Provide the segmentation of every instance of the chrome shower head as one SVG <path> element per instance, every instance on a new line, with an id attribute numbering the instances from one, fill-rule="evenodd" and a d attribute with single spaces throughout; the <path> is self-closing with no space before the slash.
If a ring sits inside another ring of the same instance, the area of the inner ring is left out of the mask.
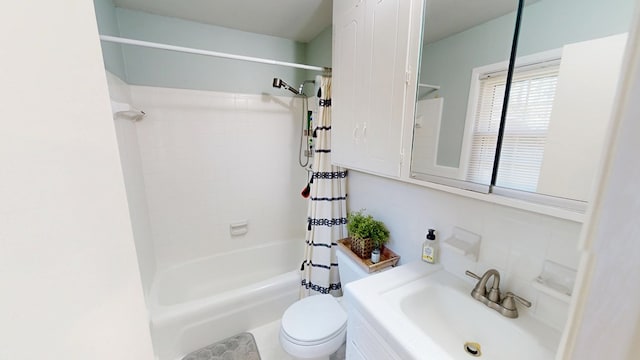
<path id="1" fill-rule="evenodd" d="M 300 95 L 300 92 L 294 88 L 290 86 L 285 82 L 282 80 L 278 78 L 274 78 L 273 81 L 272 86 L 276 88 L 282 88 L 286 89 L 290 91 L 296 95 Z"/>

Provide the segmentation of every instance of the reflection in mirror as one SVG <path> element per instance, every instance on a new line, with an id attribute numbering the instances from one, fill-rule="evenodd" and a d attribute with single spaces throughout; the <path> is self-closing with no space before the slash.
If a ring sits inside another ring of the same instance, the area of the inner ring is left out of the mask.
<path id="1" fill-rule="evenodd" d="M 588 198 L 604 146 L 626 43 L 626 33 L 629 29 L 634 6 L 634 0 L 542 0 L 524 8 L 513 82 L 510 95 L 496 183 L 499 187 L 582 201 Z"/>
<path id="2" fill-rule="evenodd" d="M 412 177 L 447 183 L 444 178 L 473 181 L 485 185 L 489 184 L 493 159 L 488 160 L 489 177 L 468 176 L 469 153 L 463 150 L 465 131 L 474 120 L 468 121 L 468 107 L 476 109 L 477 99 L 470 97 L 470 84 L 473 76 L 482 76 L 488 80 L 491 68 L 487 68 L 485 73 L 476 73 L 474 69 L 499 62 L 507 64 L 509 58 L 515 23 L 515 11 L 518 0 L 433 0 L 427 2 L 424 30 L 418 93 L 411 164 Z M 493 156 L 498 128 L 481 119 L 487 125 L 484 129 L 486 138 L 473 145 L 479 151 Z M 495 99 L 490 108 L 483 109 L 491 119 L 500 119 L 502 97 L 504 93 L 504 86 L 482 92 L 483 96 Z M 471 93 L 475 97 L 477 89 Z M 484 160 L 483 156 L 476 159 Z"/>

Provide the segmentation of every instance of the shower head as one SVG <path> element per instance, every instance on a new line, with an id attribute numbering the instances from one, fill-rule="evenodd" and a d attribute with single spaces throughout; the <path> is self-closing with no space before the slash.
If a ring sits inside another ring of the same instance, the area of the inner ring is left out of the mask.
<path id="1" fill-rule="evenodd" d="M 272 86 L 276 88 L 282 88 L 286 89 L 290 91 L 296 95 L 300 95 L 300 92 L 296 89 L 290 86 L 285 82 L 281 79 L 277 78 L 274 78 L 273 81 Z"/>

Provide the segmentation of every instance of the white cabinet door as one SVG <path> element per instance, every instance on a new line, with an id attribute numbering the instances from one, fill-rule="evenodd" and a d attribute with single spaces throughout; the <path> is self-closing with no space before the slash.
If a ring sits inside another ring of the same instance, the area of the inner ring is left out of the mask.
<path id="1" fill-rule="evenodd" d="M 401 168 L 402 133 L 406 101 L 414 102 L 413 98 L 407 100 L 407 86 L 415 86 L 415 72 L 408 72 L 408 62 L 414 63 L 408 57 L 410 46 L 419 47 L 419 34 L 410 34 L 412 28 L 411 21 L 421 21 L 423 0 L 356 0 L 345 6 L 334 7 L 333 92 L 332 158 L 334 163 L 345 167 L 388 176 L 399 176 Z"/>
<path id="2" fill-rule="evenodd" d="M 332 162 L 347 167 L 359 167 L 361 158 L 360 140 L 362 136 L 359 119 L 361 110 L 365 105 L 362 90 L 364 72 L 361 64 L 364 62 L 363 54 L 365 7 L 364 0 L 349 4 L 345 9 L 334 9 L 333 45 L 332 114 Z M 339 2 L 333 7 L 346 6 Z"/>
<path id="3" fill-rule="evenodd" d="M 368 56 L 365 64 L 366 102 L 366 114 L 362 119 L 364 159 L 363 167 L 372 172 L 399 177 L 401 157 L 402 125 L 406 91 L 407 54 L 409 35 L 410 1 L 402 0 L 374 0 L 367 3 L 365 26 L 365 32 L 368 38 L 366 42 Z"/>
<path id="4" fill-rule="evenodd" d="M 348 312 L 348 318 L 346 358 L 350 360 L 354 359 L 361 360 L 399 360 L 401 359 L 380 334 L 376 332 L 374 328 L 364 318 L 359 311 L 352 308 Z"/>

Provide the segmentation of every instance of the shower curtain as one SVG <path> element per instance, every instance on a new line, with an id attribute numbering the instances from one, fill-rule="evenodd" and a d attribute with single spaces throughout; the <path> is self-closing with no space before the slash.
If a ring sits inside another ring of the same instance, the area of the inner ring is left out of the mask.
<path id="1" fill-rule="evenodd" d="M 347 220 L 346 205 L 346 184 L 347 170 L 331 165 L 331 77 L 318 76 L 315 83 L 320 83 L 320 88 L 318 92 L 318 121 L 315 121 L 313 134 L 315 147 L 312 169 L 307 225 L 305 258 L 302 266 L 301 297 L 319 294 L 331 294 L 335 296 L 341 296 L 342 292 L 338 269 L 336 253 L 338 245 L 336 241 L 347 236 L 346 225 Z"/>

